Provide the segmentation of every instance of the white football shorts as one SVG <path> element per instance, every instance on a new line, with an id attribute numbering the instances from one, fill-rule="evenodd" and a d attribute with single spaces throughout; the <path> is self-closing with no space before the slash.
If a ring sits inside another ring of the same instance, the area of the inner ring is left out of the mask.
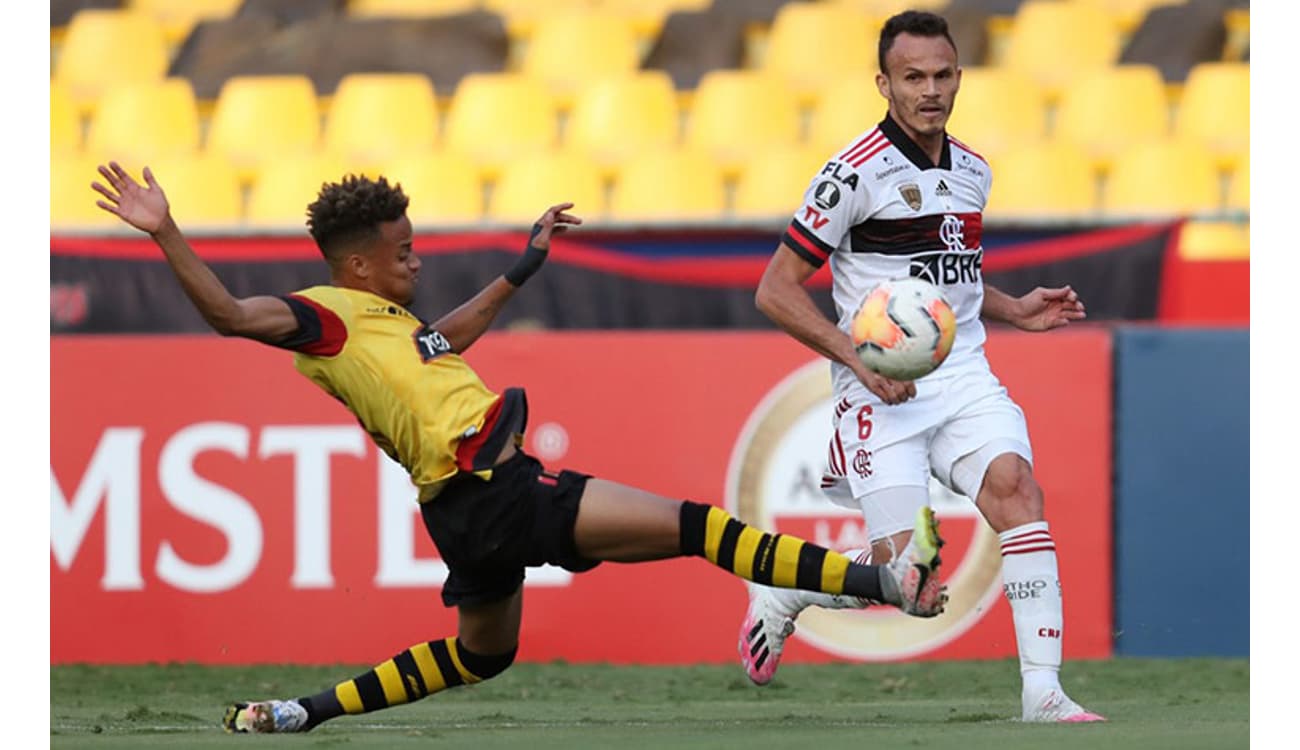
<path id="1" fill-rule="evenodd" d="M 989 463 L 1002 453 L 1017 453 L 1032 465 L 1032 454 L 1024 413 L 993 374 L 985 367 L 938 380 L 917 380 L 917 396 L 901 405 L 885 405 L 862 385 L 836 403 L 826 471 L 821 486 L 832 503 L 862 510 L 872 541 L 912 528 L 916 509 L 927 502 L 931 474 L 949 489 L 973 499 L 977 496 Z"/>

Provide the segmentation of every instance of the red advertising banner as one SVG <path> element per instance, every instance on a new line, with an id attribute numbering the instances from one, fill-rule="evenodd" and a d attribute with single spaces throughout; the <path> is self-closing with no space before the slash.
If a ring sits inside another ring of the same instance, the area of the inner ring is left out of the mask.
<path id="1" fill-rule="evenodd" d="M 411 486 L 400 469 L 379 454 L 349 413 L 296 373 L 287 354 L 246 341 L 188 337 L 55 337 L 51 343 L 51 662 L 360 663 L 377 661 L 408 644 L 454 633 L 456 615 L 442 606 L 438 594 L 445 571 L 422 527 Z M 780 333 L 495 333 L 478 342 L 467 357 L 490 387 L 526 386 L 530 403 L 529 450 L 550 466 L 577 469 L 665 494 L 724 505 L 748 520 L 840 547 L 861 546 L 862 520 L 818 497 L 815 480 L 823 468 L 831 405 L 828 367 Z M 1111 377 L 1109 333 L 1082 328 L 1040 335 L 992 331 L 987 349 L 996 371 L 1026 412 L 1066 589 L 1066 658 L 1111 654 Z M 552 568 L 529 570 L 521 659 L 628 663 L 730 662 L 746 600 L 743 584 L 697 558 L 636 565 L 607 564 L 578 577 Z M 935 494 L 949 544 L 944 557 L 953 598 L 949 613 L 927 622 L 889 611 L 805 612 L 786 650 L 789 661 L 1002 657 L 1016 654 L 1008 605 L 1001 599 L 996 545 L 966 499 Z"/>

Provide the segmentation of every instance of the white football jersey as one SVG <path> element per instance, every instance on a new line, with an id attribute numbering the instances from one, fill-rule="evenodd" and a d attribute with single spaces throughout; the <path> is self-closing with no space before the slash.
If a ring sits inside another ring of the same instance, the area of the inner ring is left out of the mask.
<path id="1" fill-rule="evenodd" d="M 983 301 L 982 258 L 982 215 L 992 182 L 988 162 L 952 137 L 946 136 L 939 165 L 935 166 L 889 115 L 833 157 L 813 179 L 794 218 L 782 239 L 784 243 L 817 268 L 829 259 L 833 277 L 833 295 L 840 328 L 848 333 L 852 316 L 870 288 L 885 280 L 919 276 L 942 288 L 954 310 L 958 326 L 954 345 L 947 359 L 928 379 L 949 377 L 971 368 L 988 366 L 982 350 L 986 334 L 979 315 Z M 850 369 L 838 363 L 831 364 L 836 394 L 844 394 L 859 383 Z"/>

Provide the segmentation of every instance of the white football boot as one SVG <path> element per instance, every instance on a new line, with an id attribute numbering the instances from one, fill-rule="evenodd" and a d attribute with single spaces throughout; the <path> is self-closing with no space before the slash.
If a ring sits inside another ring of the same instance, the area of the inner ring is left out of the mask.
<path id="1" fill-rule="evenodd" d="M 1088 711 L 1072 700 L 1059 687 L 1049 689 L 1034 697 L 1024 696 L 1023 703 L 1022 721 L 1038 723 L 1071 723 L 1102 722 L 1106 721 L 1105 717 Z"/>
<path id="2" fill-rule="evenodd" d="M 227 733 L 290 733 L 303 732 L 308 718 L 306 709 L 296 701 L 271 700 L 262 702 L 238 703 L 228 706 L 223 719 L 223 727 Z"/>
<path id="3" fill-rule="evenodd" d="M 755 685 L 767 685 L 773 678 L 781 656 L 786 638 L 795 631 L 794 619 L 798 613 L 787 610 L 770 588 L 747 582 L 750 602 L 739 633 L 738 649 L 746 675 Z"/>

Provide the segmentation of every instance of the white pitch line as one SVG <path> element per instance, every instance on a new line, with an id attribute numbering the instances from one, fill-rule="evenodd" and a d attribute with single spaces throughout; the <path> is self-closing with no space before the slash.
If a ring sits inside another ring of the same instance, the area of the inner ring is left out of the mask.
<path id="1" fill-rule="evenodd" d="M 551 721 L 505 721 L 438 722 L 415 724 L 382 723 L 358 723 L 350 722 L 331 725 L 332 730 L 358 729 L 400 731 L 494 729 L 523 729 L 622 728 L 631 727 L 642 728 L 659 727 L 686 723 L 702 726 L 727 726 L 738 727 L 763 723 L 752 720 L 721 720 L 717 719 L 673 720 L 666 719 L 661 721 L 609 721 L 587 720 Z M 154 725 L 106 726 L 102 724 L 81 724 L 51 723 L 51 730 L 91 733 L 94 726 L 104 727 L 103 734 L 132 734 L 154 732 L 220 732 L 220 725 Z M 890 722 L 877 722 L 850 720 L 818 720 L 820 725 L 851 727 L 889 726 Z M 313 736 L 320 736 L 333 733 L 327 730 Z"/>

